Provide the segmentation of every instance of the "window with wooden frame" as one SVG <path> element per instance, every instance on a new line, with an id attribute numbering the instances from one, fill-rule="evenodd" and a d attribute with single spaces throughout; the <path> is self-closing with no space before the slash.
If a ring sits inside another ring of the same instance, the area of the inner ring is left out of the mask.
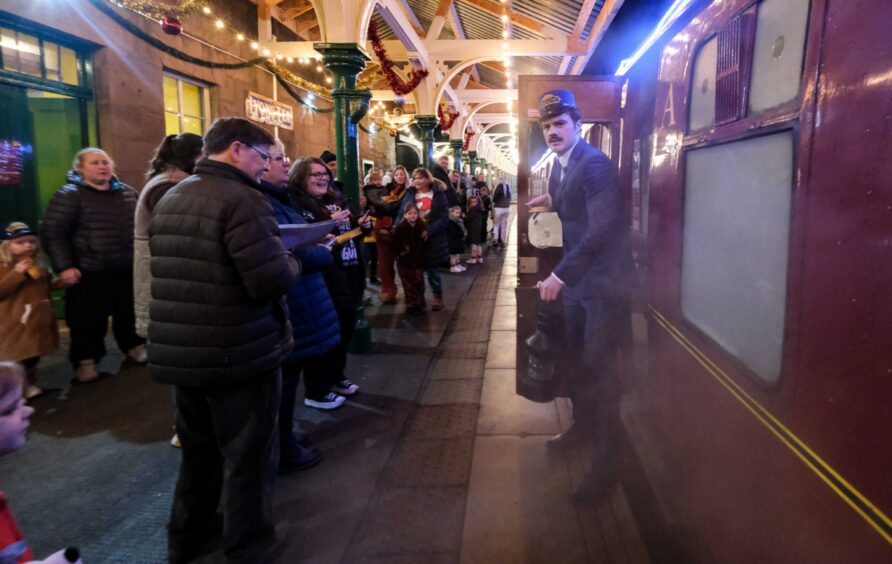
<path id="1" fill-rule="evenodd" d="M 809 0 L 765 0 L 751 6 L 731 20 L 712 37 L 701 45 L 692 65 L 688 130 L 692 132 L 732 123 L 749 116 L 775 108 L 791 101 L 799 95 L 808 21 Z"/>

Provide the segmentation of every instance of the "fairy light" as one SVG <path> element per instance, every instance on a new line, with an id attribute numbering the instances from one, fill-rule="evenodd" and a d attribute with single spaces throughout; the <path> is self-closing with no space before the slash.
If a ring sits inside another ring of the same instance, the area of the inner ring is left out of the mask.
<path id="1" fill-rule="evenodd" d="M 250 45 L 253 50 L 258 50 L 259 48 L 259 44 L 256 42 L 252 42 L 251 45 Z"/>
<path id="2" fill-rule="evenodd" d="M 237 33 L 236 37 L 237 41 L 244 41 L 245 37 L 244 34 L 240 33 Z"/>
<path id="3" fill-rule="evenodd" d="M 316 71 L 318 72 L 322 72 L 323 69 L 321 65 L 317 65 L 316 67 Z"/>
<path id="4" fill-rule="evenodd" d="M 215 27 L 218 29 L 222 29 L 225 27 L 225 23 L 221 19 L 217 19 L 215 23 Z"/>
<path id="5" fill-rule="evenodd" d="M 207 15 L 209 15 L 211 14 L 211 10 L 209 6 L 204 6 L 202 9 L 203 13 Z"/>
<path id="6" fill-rule="evenodd" d="M 269 57 L 271 53 L 271 52 L 268 48 L 264 48 L 262 52 L 265 57 Z"/>

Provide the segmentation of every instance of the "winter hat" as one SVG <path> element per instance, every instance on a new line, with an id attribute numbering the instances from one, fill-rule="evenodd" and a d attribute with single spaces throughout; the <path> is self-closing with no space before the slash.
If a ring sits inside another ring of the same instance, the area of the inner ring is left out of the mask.
<path id="1" fill-rule="evenodd" d="M 5 225 L 0 233 L 0 240 L 11 240 L 26 236 L 35 234 L 31 228 L 23 222 L 15 221 Z"/>

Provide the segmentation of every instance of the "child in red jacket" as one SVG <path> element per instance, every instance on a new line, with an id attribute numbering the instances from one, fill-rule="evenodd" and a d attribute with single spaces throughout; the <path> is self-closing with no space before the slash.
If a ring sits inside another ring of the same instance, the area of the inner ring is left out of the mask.
<path id="1" fill-rule="evenodd" d="M 24 402 L 22 395 L 25 373 L 24 367 L 20 363 L 4 361 L 0 363 L 0 457 L 13 452 L 24 446 L 26 431 L 29 425 L 29 418 L 34 410 Z M 0 564 L 23 564 L 28 563 L 37 564 L 18 527 L 6 502 L 4 494 L 0 491 Z M 78 549 L 69 548 L 55 553 L 42 562 L 46 564 L 80 563 Z"/>
<path id="2" fill-rule="evenodd" d="M 0 456 L 6 455 L 22 447 L 25 441 L 25 435 L 33 409 L 25 404 L 22 398 L 22 390 L 25 372 L 20 364 L 12 362 L 0 362 Z M 0 492 L 0 563 L 13 562 L 29 562 L 33 560 L 33 556 L 26 544 L 8 508 L 2 492 Z"/>

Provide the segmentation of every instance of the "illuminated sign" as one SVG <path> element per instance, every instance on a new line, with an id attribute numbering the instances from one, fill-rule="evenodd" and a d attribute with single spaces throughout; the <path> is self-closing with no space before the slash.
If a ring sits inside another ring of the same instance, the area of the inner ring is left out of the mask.
<path id="1" fill-rule="evenodd" d="M 291 106 L 278 102 L 255 93 L 249 92 L 245 102 L 246 106 L 246 117 L 251 120 L 290 130 L 293 130 L 293 111 Z"/>

